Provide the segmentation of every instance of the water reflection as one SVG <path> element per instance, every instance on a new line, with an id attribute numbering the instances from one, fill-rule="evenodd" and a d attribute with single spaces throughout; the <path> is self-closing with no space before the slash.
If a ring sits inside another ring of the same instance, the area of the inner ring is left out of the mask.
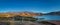
<path id="1" fill-rule="evenodd" d="M 45 20 L 60 20 L 60 16 L 54 16 L 50 15 L 46 15 L 44 16 L 37 16 L 34 18 L 38 18 L 40 21 L 40 19 Z"/>

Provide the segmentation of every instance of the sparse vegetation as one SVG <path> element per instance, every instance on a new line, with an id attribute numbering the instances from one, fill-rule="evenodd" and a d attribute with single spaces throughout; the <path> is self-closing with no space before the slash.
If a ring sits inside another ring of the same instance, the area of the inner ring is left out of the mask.
<path id="1" fill-rule="evenodd" d="M 31 17 L 24 17 L 20 16 L 16 16 L 15 15 L 14 20 L 19 21 L 23 21 L 21 20 L 26 21 L 36 21 L 38 19 Z"/>

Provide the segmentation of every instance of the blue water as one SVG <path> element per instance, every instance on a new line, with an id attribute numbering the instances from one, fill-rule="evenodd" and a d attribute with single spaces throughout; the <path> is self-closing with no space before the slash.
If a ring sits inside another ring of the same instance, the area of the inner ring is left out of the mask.
<path id="1" fill-rule="evenodd" d="M 45 18 L 42 20 L 60 20 L 60 16 L 56 16 L 50 15 L 47 15 L 43 16 L 36 16 L 35 18 L 41 19 L 39 18 Z"/>

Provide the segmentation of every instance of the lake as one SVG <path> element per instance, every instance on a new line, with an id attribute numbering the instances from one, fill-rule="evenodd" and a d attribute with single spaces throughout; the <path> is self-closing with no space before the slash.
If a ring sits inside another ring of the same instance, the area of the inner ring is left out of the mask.
<path id="1" fill-rule="evenodd" d="M 39 20 L 43 19 L 41 20 L 60 20 L 60 16 L 56 16 L 50 15 L 45 15 L 43 16 L 37 16 L 34 18 L 38 18 Z"/>

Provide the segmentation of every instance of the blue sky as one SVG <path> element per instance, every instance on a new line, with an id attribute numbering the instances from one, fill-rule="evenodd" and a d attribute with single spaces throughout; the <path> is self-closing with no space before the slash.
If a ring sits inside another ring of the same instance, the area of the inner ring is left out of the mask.
<path id="1" fill-rule="evenodd" d="M 40 12 L 44 12 L 42 13 L 49 12 L 56 11 L 60 11 L 60 0 L 0 0 L 0 12 L 6 12 L 15 11 L 16 12 L 27 11 Z"/>

